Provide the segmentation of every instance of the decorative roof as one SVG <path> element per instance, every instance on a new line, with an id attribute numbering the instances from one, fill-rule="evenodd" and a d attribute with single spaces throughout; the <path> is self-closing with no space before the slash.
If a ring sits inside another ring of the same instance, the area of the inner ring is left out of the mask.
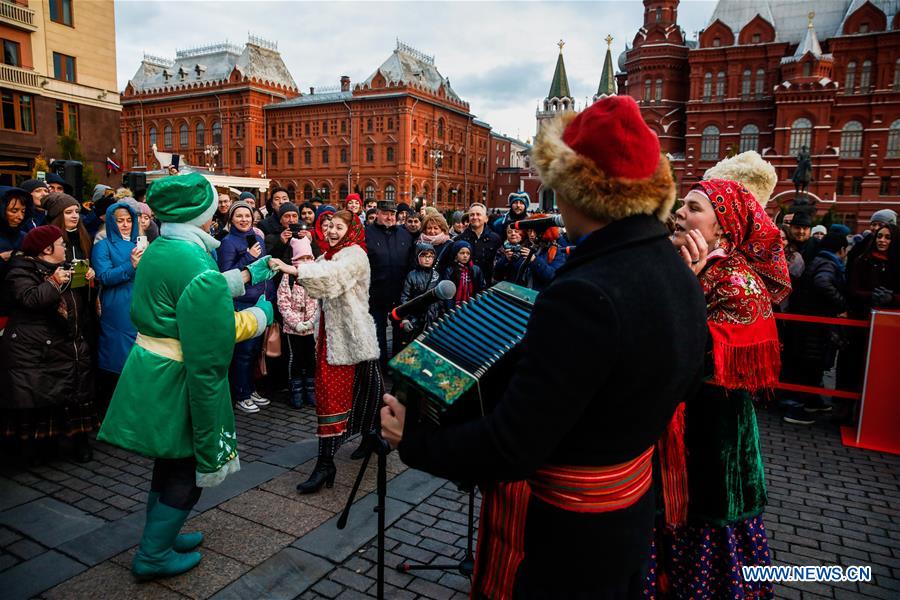
<path id="1" fill-rule="evenodd" d="M 559 47 L 559 54 L 552 80 L 550 89 L 547 98 L 571 98 L 562 52 L 565 42 L 561 40 L 557 44 Z"/>
<path id="2" fill-rule="evenodd" d="M 889 24 L 900 9 L 900 0 L 807 0 L 802 2 L 795 0 L 719 0 L 709 21 L 709 25 L 718 20 L 732 29 L 736 38 L 743 27 L 758 15 L 772 24 L 776 32 L 776 41 L 799 45 L 807 36 L 806 20 L 809 12 L 815 12 L 815 34 L 818 39 L 826 39 L 842 35 L 843 26 L 847 18 L 868 1 L 886 13 Z"/>
<path id="3" fill-rule="evenodd" d="M 611 53 L 611 46 L 613 39 L 609 34 L 605 39 L 608 45 L 604 60 L 601 77 L 595 99 L 604 96 L 616 95 L 615 75 Z"/>
<path id="4" fill-rule="evenodd" d="M 228 42 L 177 50 L 175 60 L 145 54 L 140 66 L 130 83 L 135 92 L 144 92 L 152 90 L 176 89 L 227 81 L 235 69 L 247 78 L 295 90 L 297 86 L 283 61 L 275 43 L 250 35 L 244 47 Z"/>
<path id="5" fill-rule="evenodd" d="M 352 100 L 353 96 L 351 91 L 316 91 L 313 93 L 295 97 L 279 103 L 268 104 L 263 108 L 284 108 L 296 106 L 304 106 L 320 104 L 325 104 Z"/>
<path id="6" fill-rule="evenodd" d="M 393 53 L 380 67 L 361 84 L 364 87 L 372 87 L 372 82 L 379 73 L 383 76 L 388 85 L 395 83 L 408 83 L 418 85 L 436 94 L 442 85 L 447 96 L 453 100 L 462 101 L 451 87 L 449 79 L 442 76 L 435 66 L 434 57 L 425 54 L 403 43 L 398 39 Z"/>

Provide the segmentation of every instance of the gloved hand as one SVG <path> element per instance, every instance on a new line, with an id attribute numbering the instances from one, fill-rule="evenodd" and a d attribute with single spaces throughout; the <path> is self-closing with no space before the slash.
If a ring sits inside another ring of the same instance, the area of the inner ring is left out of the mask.
<path id="1" fill-rule="evenodd" d="M 872 292 L 872 302 L 874 306 L 883 306 L 891 303 L 893 299 L 893 291 L 884 287 L 875 287 Z"/>
<path id="2" fill-rule="evenodd" d="M 268 280 L 275 276 L 277 271 L 270 269 L 268 262 L 271 257 L 268 254 L 259 258 L 246 267 L 251 277 L 251 284 L 254 285 Z"/>
<path id="3" fill-rule="evenodd" d="M 411 322 L 409 320 L 403 319 L 405 320 L 401 321 L 400 328 L 405 332 L 409 332 L 413 330 L 413 326 Z"/>
<path id="4" fill-rule="evenodd" d="M 262 310 L 266 317 L 266 326 L 271 325 L 274 321 L 274 311 L 272 303 L 265 298 L 265 296 L 260 296 L 260 297 L 254 306 Z"/>

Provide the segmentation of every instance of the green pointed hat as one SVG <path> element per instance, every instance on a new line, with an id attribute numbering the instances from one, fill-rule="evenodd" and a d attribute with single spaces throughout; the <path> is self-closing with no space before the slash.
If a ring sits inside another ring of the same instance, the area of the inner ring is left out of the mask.
<path id="1" fill-rule="evenodd" d="M 169 176 L 156 181 L 151 185 L 146 197 L 146 202 L 153 211 L 155 217 L 162 222 L 201 224 L 211 218 L 215 211 L 217 204 L 216 194 L 211 184 L 201 175 L 197 173 Z"/>

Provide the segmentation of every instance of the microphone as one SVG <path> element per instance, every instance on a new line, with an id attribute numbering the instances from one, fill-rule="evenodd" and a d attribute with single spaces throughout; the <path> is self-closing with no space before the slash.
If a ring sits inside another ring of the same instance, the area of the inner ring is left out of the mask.
<path id="1" fill-rule="evenodd" d="M 448 300 L 454 297 L 456 293 L 456 285 L 451 281 L 445 280 L 439 282 L 434 288 L 402 304 L 391 311 L 391 317 L 396 321 L 401 321 L 407 316 L 415 313 L 423 309 L 436 300 Z"/>
<path id="2" fill-rule="evenodd" d="M 565 226 L 561 215 L 555 214 L 544 217 L 520 220 L 515 222 L 513 226 L 516 230 L 538 229 L 536 230 L 546 229 L 550 227 L 563 227 Z"/>

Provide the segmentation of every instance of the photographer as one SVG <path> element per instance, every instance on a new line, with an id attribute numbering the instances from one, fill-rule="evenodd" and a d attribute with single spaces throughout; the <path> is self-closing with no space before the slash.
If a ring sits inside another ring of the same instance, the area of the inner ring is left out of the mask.
<path id="1" fill-rule="evenodd" d="M 300 209 L 294 204 L 290 202 L 280 203 L 277 215 L 273 215 L 278 221 L 278 231 L 267 233 L 265 237 L 266 253 L 289 264 L 292 259 L 293 255 L 291 240 L 304 238 L 312 242 L 312 235 L 305 222 L 300 222 Z"/>
<path id="2" fill-rule="evenodd" d="M 550 227 L 543 230 L 528 230 L 528 235 L 531 242 L 530 252 L 524 255 L 527 264 L 526 285 L 532 289 L 540 291 L 546 288 L 554 278 L 557 270 L 566 262 L 566 253 L 559 243 L 560 227 Z M 536 215 L 531 218 L 540 218 L 547 215 Z"/>
<path id="3" fill-rule="evenodd" d="M 31 462 L 38 462 L 49 448 L 45 446 L 61 437 L 72 438 L 75 461 L 88 462 L 92 456 L 87 436 L 97 423 L 92 398 L 90 349 L 84 336 L 83 312 L 71 288 L 72 270 L 65 268 L 66 248 L 64 231 L 49 224 L 32 229 L 22 242 L 22 254 L 12 257 L 4 288 L 10 310 L 9 321 L 0 341 L 0 383 L 4 391 L 0 399 L 0 419 L 4 423 L 3 434 L 19 444 L 23 456 Z"/>
<path id="4" fill-rule="evenodd" d="M 526 232 L 514 228 L 513 224 L 508 224 L 505 233 L 506 240 L 498 250 L 495 260 L 493 277 L 495 282 L 504 281 L 519 285 L 526 285 L 526 273 L 524 268 L 526 259 L 531 254 L 530 243 L 527 239 L 523 239 Z"/>

